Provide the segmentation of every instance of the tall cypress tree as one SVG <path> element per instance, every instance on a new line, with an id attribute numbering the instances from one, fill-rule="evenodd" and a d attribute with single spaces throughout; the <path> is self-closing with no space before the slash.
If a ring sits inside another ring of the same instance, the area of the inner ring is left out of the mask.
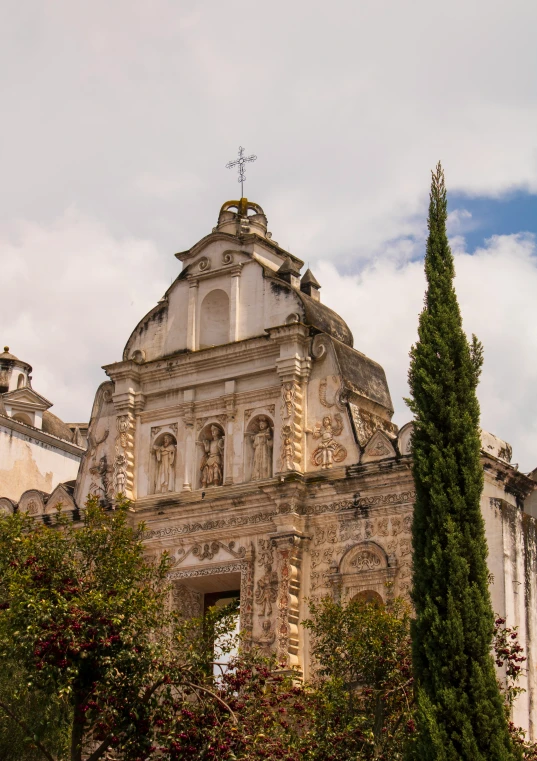
<path id="1" fill-rule="evenodd" d="M 416 418 L 413 439 L 413 470 L 416 492 L 413 526 L 413 598 L 416 614 L 413 630 L 413 660 L 418 702 L 418 734 L 415 758 L 424 761 L 511 761 L 516 758 L 508 733 L 507 721 L 490 651 L 494 621 L 488 587 L 487 548 L 480 506 L 483 478 L 480 456 L 479 408 L 476 391 L 482 363 L 482 347 L 474 335 L 471 344 L 464 333 L 454 285 L 454 263 L 446 232 L 447 202 L 443 171 L 440 162 L 432 174 L 425 267 L 427 289 L 418 329 L 419 340 L 411 350 L 409 381 L 412 397 L 408 402 Z"/>

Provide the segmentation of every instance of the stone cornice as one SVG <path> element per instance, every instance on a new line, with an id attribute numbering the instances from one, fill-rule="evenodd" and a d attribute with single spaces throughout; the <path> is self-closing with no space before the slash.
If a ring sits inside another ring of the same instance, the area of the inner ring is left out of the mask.
<path id="1" fill-rule="evenodd" d="M 187 414 L 197 416 L 214 412 L 219 415 L 227 410 L 225 402 L 228 397 L 223 396 L 215 399 L 207 399 L 190 402 L 178 402 L 165 407 L 159 407 L 144 411 L 141 415 L 141 422 L 145 423 L 175 417 L 180 418 Z M 241 392 L 232 395 L 235 406 L 250 405 L 256 405 L 260 409 L 266 408 L 266 402 L 273 403 L 280 398 L 281 390 L 280 385 Z M 159 395 L 166 393 L 161 391 Z"/>
<path id="2" fill-rule="evenodd" d="M 22 434 L 29 438 L 41 443 L 47 444 L 52 447 L 80 457 L 85 453 L 85 449 L 65 440 L 48 433 L 29 425 L 22 423 L 11 418 L 0 414 L 0 427 L 4 427 Z"/>
<path id="3" fill-rule="evenodd" d="M 530 477 L 518 471 L 516 466 L 482 451 L 481 454 L 481 460 L 485 474 L 485 476 L 502 483 L 506 491 L 514 495 L 517 499 L 522 501 L 528 497 L 537 485 Z"/>
<path id="4" fill-rule="evenodd" d="M 275 370 L 274 361 L 278 355 L 279 347 L 270 341 L 268 336 L 261 336 L 192 352 L 183 351 L 139 365 L 129 360 L 108 365 L 103 368 L 109 377 L 114 381 L 128 379 L 144 384 L 144 393 L 147 393 L 146 384 L 167 380 L 178 380 L 190 374 L 194 376 L 203 371 L 229 368 L 229 377 L 245 374 L 261 373 L 270 370 Z M 252 369 L 252 363 L 258 360 L 268 360 L 268 365 Z M 189 380 L 185 386 L 199 385 Z"/>

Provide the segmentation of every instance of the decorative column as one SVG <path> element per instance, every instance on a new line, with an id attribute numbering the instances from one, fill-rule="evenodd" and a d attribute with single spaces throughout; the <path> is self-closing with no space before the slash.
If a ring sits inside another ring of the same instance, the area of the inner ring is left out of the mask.
<path id="1" fill-rule="evenodd" d="M 304 545 L 308 538 L 301 533 L 294 530 L 289 532 L 283 531 L 271 536 L 271 542 L 277 553 L 280 578 L 277 601 L 276 641 L 278 662 L 283 668 L 294 669 L 303 669 L 299 657 L 299 610 L 301 579 L 301 570 Z"/>
<path id="2" fill-rule="evenodd" d="M 281 440 L 279 472 L 297 471 L 302 473 L 305 469 L 304 456 L 304 441 L 306 424 L 304 406 L 304 396 L 306 384 L 311 370 L 311 359 L 309 355 L 309 329 L 298 321 L 298 319 L 285 326 L 281 326 L 270 331 L 271 338 L 280 344 L 280 356 L 276 363 L 278 374 L 282 381 L 280 406 L 281 414 Z"/>
<path id="3" fill-rule="evenodd" d="M 190 279 L 189 284 L 188 315 L 187 322 L 187 350 L 195 351 L 197 347 L 196 342 L 196 315 L 197 303 L 198 287 L 199 283 L 197 279 Z"/>
<path id="4" fill-rule="evenodd" d="M 233 484 L 233 474 L 235 455 L 234 437 L 235 417 L 237 412 L 236 403 L 236 380 L 225 381 L 225 395 L 226 413 L 223 417 L 222 423 L 225 427 L 226 434 L 225 443 L 225 476 L 224 485 L 229 485 Z"/>
<path id="5" fill-rule="evenodd" d="M 240 297 L 240 278 L 242 269 L 242 265 L 237 265 L 230 270 L 231 278 L 230 305 L 230 328 L 229 339 L 231 343 L 239 340 Z"/>
<path id="6" fill-rule="evenodd" d="M 195 459 L 195 451 L 196 447 L 194 427 L 194 389 L 185 389 L 183 398 L 185 403 L 183 412 L 184 434 L 185 439 L 184 450 L 184 463 L 183 490 L 188 491 L 192 491 L 193 470 Z"/>
<path id="7" fill-rule="evenodd" d="M 302 387 L 298 380 L 294 379 L 289 381 L 285 381 L 282 386 L 282 418 L 281 435 L 282 441 L 280 470 L 283 472 L 288 471 L 302 471 L 303 433 L 304 426 L 303 417 L 303 398 Z"/>
<path id="8" fill-rule="evenodd" d="M 135 447 L 136 411 L 141 412 L 140 404 L 143 408 L 143 396 L 136 394 L 130 387 L 127 392 L 114 395 L 113 400 L 117 414 L 116 421 L 115 455 L 113 467 L 113 478 L 112 497 L 118 494 L 122 494 L 129 499 L 135 499 L 134 487 L 135 483 Z M 135 398 L 138 403 L 135 405 Z"/>

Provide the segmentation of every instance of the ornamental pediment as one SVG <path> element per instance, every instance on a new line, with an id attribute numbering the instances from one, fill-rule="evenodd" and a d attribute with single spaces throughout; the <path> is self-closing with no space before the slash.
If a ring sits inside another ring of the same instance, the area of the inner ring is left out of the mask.
<path id="1" fill-rule="evenodd" d="M 377 430 L 372 436 L 366 445 L 362 457 L 361 462 L 364 463 L 375 461 L 379 461 L 387 459 L 394 458 L 396 454 L 393 444 L 387 435 L 382 430 Z"/>
<path id="2" fill-rule="evenodd" d="M 23 407 L 41 410 L 49 409 L 52 405 L 52 403 L 29 387 L 25 387 L 4 394 L 3 397 L 4 403 L 8 403 L 12 406 Z"/>

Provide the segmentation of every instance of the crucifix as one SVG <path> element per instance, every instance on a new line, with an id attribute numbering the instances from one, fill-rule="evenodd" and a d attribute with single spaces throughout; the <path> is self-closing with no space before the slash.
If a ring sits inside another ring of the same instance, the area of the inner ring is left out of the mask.
<path id="1" fill-rule="evenodd" d="M 254 155 L 246 157 L 244 155 L 244 149 L 241 145 L 239 148 L 239 158 L 226 164 L 226 168 L 232 168 L 238 165 L 238 180 L 241 184 L 241 197 L 244 197 L 244 193 L 243 186 L 245 179 L 245 166 L 246 162 L 252 162 L 256 160 L 258 156 Z"/>

